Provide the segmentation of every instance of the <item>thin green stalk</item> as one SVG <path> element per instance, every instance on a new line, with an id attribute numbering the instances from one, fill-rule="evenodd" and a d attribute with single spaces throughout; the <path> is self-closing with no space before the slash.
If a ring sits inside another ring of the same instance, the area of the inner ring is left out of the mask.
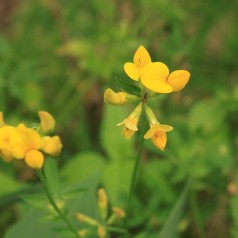
<path id="1" fill-rule="evenodd" d="M 76 237 L 79 237 L 79 235 L 77 231 L 69 221 L 64 215 L 57 205 L 53 197 L 52 196 L 50 191 L 46 180 L 41 170 L 36 170 L 38 176 L 42 184 L 49 201 L 54 209 L 64 222 L 70 230 L 74 233 Z"/>
<path id="2" fill-rule="evenodd" d="M 140 142 L 137 157 L 136 155 L 136 159 L 133 171 L 132 176 L 130 187 L 128 200 L 127 209 L 127 213 L 126 211 L 127 216 L 125 220 L 125 226 L 126 228 L 128 218 L 130 211 L 131 207 L 131 203 L 132 199 L 136 184 L 138 175 L 139 169 L 141 158 L 142 151 L 144 142 L 144 138 L 143 138 L 145 130 L 146 130 L 146 126 L 145 124 L 144 129 L 140 138 Z"/>

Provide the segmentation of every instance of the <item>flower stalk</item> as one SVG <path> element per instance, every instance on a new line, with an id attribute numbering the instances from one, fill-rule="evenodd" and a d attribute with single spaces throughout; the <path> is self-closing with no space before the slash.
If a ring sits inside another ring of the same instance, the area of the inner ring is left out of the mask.
<path id="1" fill-rule="evenodd" d="M 80 237 L 77 231 L 70 222 L 65 216 L 57 205 L 51 193 L 49 188 L 45 177 L 43 173 L 42 174 L 42 170 L 38 169 L 36 172 L 42 184 L 48 199 L 54 209 L 59 216 L 64 222 L 69 229 L 75 236 L 79 238 Z"/>

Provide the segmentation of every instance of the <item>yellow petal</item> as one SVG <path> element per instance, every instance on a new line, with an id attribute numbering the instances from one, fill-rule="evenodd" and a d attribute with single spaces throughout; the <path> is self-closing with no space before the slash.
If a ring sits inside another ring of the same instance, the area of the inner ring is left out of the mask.
<path id="1" fill-rule="evenodd" d="M 41 169 L 43 165 L 44 161 L 44 157 L 42 153 L 37 150 L 30 150 L 30 151 L 26 153 L 25 160 L 26 164 L 30 167 L 34 169 Z"/>
<path id="2" fill-rule="evenodd" d="M 60 139 L 59 136 L 55 136 L 51 137 L 49 136 L 44 136 L 42 139 L 42 144 L 41 149 L 46 153 L 53 156 L 57 156 L 61 151 L 62 147 L 62 144 Z"/>
<path id="3" fill-rule="evenodd" d="M 144 86 L 149 89 L 155 92 L 162 93 L 169 93 L 173 91 L 173 89 L 166 81 L 166 80 L 169 75 L 169 71 L 168 67 L 164 64 L 160 62 L 156 62 L 149 65 L 149 66 L 146 71 L 141 76 L 141 81 Z"/>
<path id="4" fill-rule="evenodd" d="M 190 77 L 190 73 L 188 71 L 184 70 L 177 70 L 173 72 L 172 72 L 168 78 L 167 82 L 172 86 L 174 92 L 176 92 L 182 90 L 188 82 Z"/>
<path id="5" fill-rule="evenodd" d="M 133 131 L 137 131 L 138 130 L 137 126 L 138 122 L 138 120 L 134 119 L 125 119 L 125 127 L 126 127 L 131 130 Z"/>
<path id="6" fill-rule="evenodd" d="M 168 84 L 164 82 L 162 78 L 156 78 L 158 79 L 144 80 L 146 81 L 142 80 L 141 80 L 143 85 L 147 88 L 154 92 L 161 93 L 171 93 L 173 90 L 173 88 Z"/>
<path id="7" fill-rule="evenodd" d="M 149 66 L 146 66 L 146 72 L 144 74 L 143 80 L 158 79 L 156 78 L 163 79 L 165 82 L 169 75 L 169 70 L 167 66 L 163 63 L 159 62 L 155 62 L 153 63 L 147 65 Z"/>
<path id="8" fill-rule="evenodd" d="M 149 62 L 151 62 L 151 58 L 148 52 L 145 48 L 145 47 L 141 45 L 137 50 L 135 53 L 133 60 L 133 61 L 138 67 L 142 67 Z"/>
<path id="9" fill-rule="evenodd" d="M 131 130 L 126 127 L 124 127 L 123 130 L 123 136 L 128 140 L 134 135 L 135 131 L 133 130 Z"/>
<path id="10" fill-rule="evenodd" d="M 154 145 L 158 148 L 163 151 L 166 145 L 167 141 L 167 136 L 165 132 L 161 130 L 157 130 L 154 135 L 151 139 Z"/>
<path id="11" fill-rule="evenodd" d="M 140 76 L 140 68 L 133 63 L 125 63 L 124 65 L 124 69 L 127 75 L 132 79 L 136 81 L 138 81 Z"/>
<path id="12" fill-rule="evenodd" d="M 157 129 L 156 123 L 155 125 L 154 125 L 148 130 L 144 136 L 144 139 L 150 139 L 154 134 Z"/>
<path id="13" fill-rule="evenodd" d="M 55 120 L 51 114 L 45 111 L 39 111 L 38 114 L 40 118 L 40 126 L 41 130 L 43 133 L 47 133 L 53 131 L 55 126 Z"/>
<path id="14" fill-rule="evenodd" d="M 158 129 L 164 131 L 165 132 L 169 132 L 173 130 L 173 127 L 169 125 L 167 125 L 159 124 L 158 127 Z"/>

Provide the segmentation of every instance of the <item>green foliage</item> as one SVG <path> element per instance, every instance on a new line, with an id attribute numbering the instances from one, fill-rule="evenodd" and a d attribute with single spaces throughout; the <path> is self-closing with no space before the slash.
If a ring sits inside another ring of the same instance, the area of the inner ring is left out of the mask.
<path id="1" fill-rule="evenodd" d="M 115 126 L 127 117 L 136 105 L 129 105 L 125 107 L 112 107 L 103 103 L 103 91 L 108 87 L 141 96 L 141 91 L 127 77 L 123 70 L 124 63 L 133 61 L 133 54 L 139 45 L 144 45 L 151 53 L 152 60 L 157 59 L 167 64 L 171 70 L 188 69 L 191 73 L 190 82 L 183 91 L 154 98 L 152 104 L 160 123 L 173 125 L 174 129 L 169 135 L 165 152 L 158 151 L 150 141 L 145 142 L 138 182 L 133 200 L 132 218 L 128 223 L 130 234 L 137 238 L 169 237 L 167 232 L 171 232 L 171 237 L 181 238 L 190 237 L 238 237 L 237 197 L 238 95 L 237 77 L 238 73 L 237 62 L 238 47 L 237 18 L 237 3 L 233 1 L 218 0 L 204 1 L 174 1 L 162 0 L 116 1 L 102 0 L 86 1 L 80 0 L 64 1 L 60 0 L 12 1 L 3 0 L 0 7 L 0 109 L 4 114 L 7 123 L 28 122 L 38 122 L 37 110 L 46 110 L 53 114 L 57 122 L 56 129 L 63 142 L 63 151 L 59 158 L 46 158 L 44 170 L 50 189 L 56 198 L 64 203 L 63 211 L 78 230 L 88 227 L 75 220 L 75 212 L 81 212 L 96 219 L 100 219 L 96 193 L 97 188 L 104 187 L 108 194 L 111 206 L 120 206 L 126 210 L 131 175 L 138 146 L 138 133 L 128 142 L 122 135 L 122 127 Z M 34 173 L 25 166 L 21 160 L 16 163 L 5 163 L 0 160 L 0 237 L 9 238 L 22 237 L 27 238 L 38 237 L 53 238 L 70 237 L 65 231 L 65 226 L 48 207 L 49 203 Z M 181 191 L 190 176 L 194 180 L 187 192 Z M 112 237 L 123 237 L 117 233 L 113 233 Z"/>

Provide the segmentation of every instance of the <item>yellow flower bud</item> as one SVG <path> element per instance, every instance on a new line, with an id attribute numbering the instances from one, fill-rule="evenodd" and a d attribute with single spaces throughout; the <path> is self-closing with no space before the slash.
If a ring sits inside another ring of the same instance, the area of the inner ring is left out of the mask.
<path id="1" fill-rule="evenodd" d="M 127 93 L 123 92 L 119 92 L 117 93 L 112 90 L 113 89 L 108 88 L 104 93 L 104 101 L 109 104 L 116 106 L 120 106 L 125 104 L 129 102 L 133 102 L 139 99 L 137 96 L 131 95 Z"/>
<path id="2" fill-rule="evenodd" d="M 51 137 L 49 136 L 45 136 L 42 138 L 42 142 L 41 149 L 46 153 L 53 156 L 56 156 L 61 152 L 62 144 L 60 139 L 59 136 L 55 136 Z"/>
<path id="3" fill-rule="evenodd" d="M 87 229 L 83 229 L 78 231 L 79 236 L 83 238 L 86 237 L 86 236 L 88 232 L 88 230 Z"/>
<path id="4" fill-rule="evenodd" d="M 40 118 L 40 129 L 43 133 L 47 133 L 53 131 L 55 126 L 55 120 L 52 115 L 45 111 L 39 111 L 38 114 Z"/>
<path id="5" fill-rule="evenodd" d="M 124 210 L 118 207 L 112 207 L 112 213 L 108 220 L 107 219 L 107 224 L 109 225 L 114 223 L 118 220 L 124 218 L 126 215 Z"/>
<path id="6" fill-rule="evenodd" d="M 106 236 L 106 230 L 104 226 L 103 228 L 103 226 L 99 224 L 98 227 L 98 237 L 101 238 L 105 238 Z"/>
<path id="7" fill-rule="evenodd" d="M 79 222 L 86 223 L 93 226 L 98 226 L 99 224 L 97 221 L 92 218 L 81 213 L 76 213 L 75 218 L 76 216 L 76 218 Z"/>
<path id="8" fill-rule="evenodd" d="M 124 210 L 118 207 L 112 207 L 112 210 L 118 220 L 119 219 L 124 218 L 126 215 Z"/>
<path id="9" fill-rule="evenodd" d="M 101 187 L 98 191 L 98 203 L 102 219 L 106 220 L 105 219 L 107 218 L 108 212 L 108 198 L 106 193 L 104 189 L 102 188 Z"/>

